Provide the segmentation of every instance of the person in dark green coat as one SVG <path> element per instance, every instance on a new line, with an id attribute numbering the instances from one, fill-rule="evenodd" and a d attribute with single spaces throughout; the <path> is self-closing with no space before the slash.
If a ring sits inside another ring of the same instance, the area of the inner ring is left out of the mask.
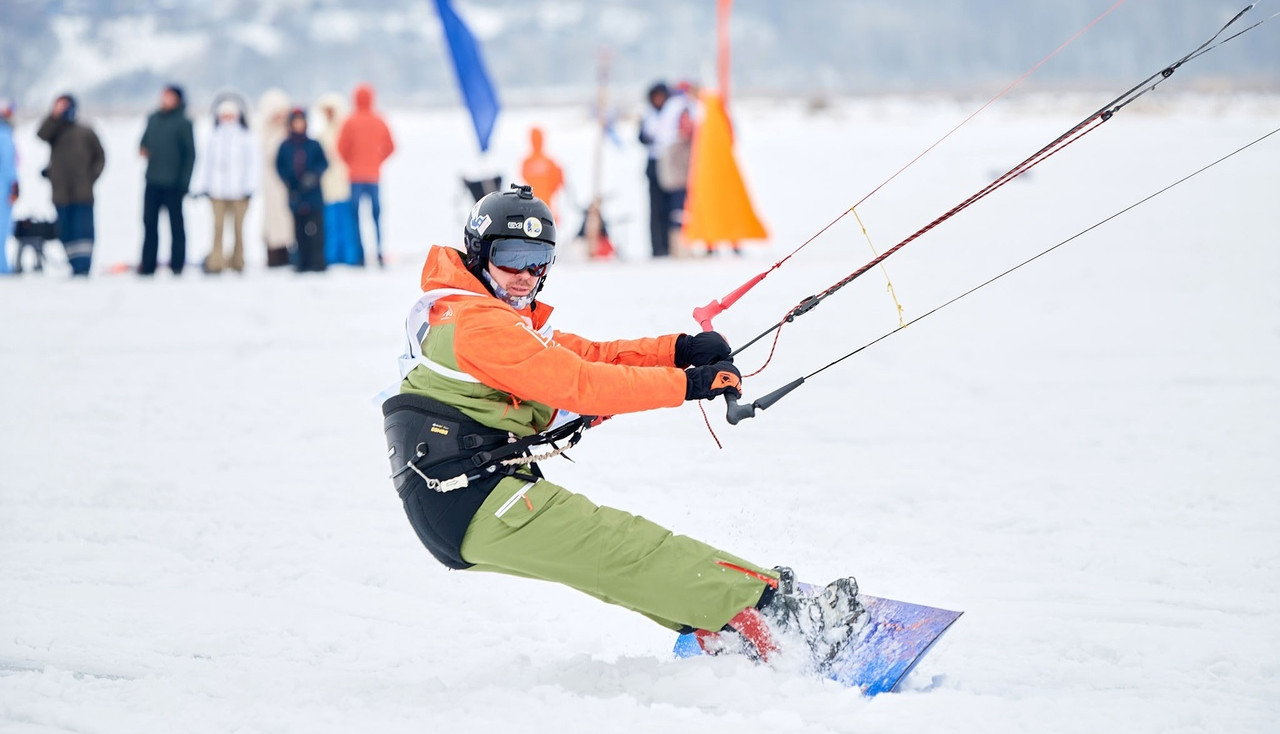
<path id="1" fill-rule="evenodd" d="M 178 85 L 168 85 L 161 93 L 160 108 L 149 116 L 141 142 L 140 153 L 147 161 L 143 219 L 144 239 L 138 273 L 151 276 L 156 271 L 159 241 L 159 209 L 165 209 L 170 223 L 171 241 L 170 267 L 175 275 L 181 274 L 185 264 L 185 229 L 182 204 L 188 191 L 195 160 L 195 144 L 192 124 L 185 114 L 184 92 Z"/>

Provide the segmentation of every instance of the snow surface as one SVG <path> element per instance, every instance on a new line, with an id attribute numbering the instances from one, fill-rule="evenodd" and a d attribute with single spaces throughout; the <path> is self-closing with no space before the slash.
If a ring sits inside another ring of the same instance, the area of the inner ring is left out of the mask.
<path id="1" fill-rule="evenodd" d="M 1280 721 L 1280 223 L 1280 135 L 1271 138 L 817 376 L 758 418 L 727 427 L 720 402 L 706 407 L 725 449 L 718 451 L 696 406 L 621 417 L 590 433 L 573 458 L 545 466 L 550 476 L 601 503 L 625 508 L 765 564 L 789 564 L 811 582 L 853 573 L 869 593 L 967 612 L 896 694 L 867 699 L 829 682 L 789 676 L 736 659 L 671 660 L 672 635 L 638 616 L 547 583 L 448 571 L 435 564 L 409 529 L 390 482 L 375 394 L 394 380 L 403 313 L 416 297 L 419 261 L 431 241 L 454 243 L 461 225 L 458 173 L 516 166 L 528 123 L 540 122 L 584 199 L 595 135 L 582 111 L 507 110 L 491 158 L 476 160 L 462 113 L 391 114 L 402 147 L 387 169 L 385 219 L 392 265 L 384 271 L 333 270 L 317 277 L 265 271 L 255 236 L 244 277 L 106 275 L 110 264 L 134 261 L 140 240 L 140 120 L 96 120 L 110 161 L 99 191 L 96 276 L 72 282 L 64 269 L 0 282 L 0 467 L 0 730 L 7 732 L 855 732 L 1266 732 Z M 868 99 L 813 114 L 797 106 L 742 105 L 735 111 L 739 156 L 773 241 L 735 256 L 661 262 L 645 259 L 642 162 L 634 144 L 608 152 L 605 183 L 625 261 L 588 263 L 566 251 L 546 290 L 563 329 L 600 339 L 695 329 L 689 313 L 783 257 L 966 116 L 976 103 Z M 889 259 L 887 274 L 911 319 L 1280 125 L 1277 100 L 1155 96 Z M 982 115 L 858 209 L 881 252 L 1089 113 L 1102 99 L 1003 102 Z M 784 329 L 770 368 L 745 384 L 755 397 L 892 331 L 898 319 L 877 269 Z M 847 216 L 717 321 L 738 344 L 872 256 L 852 217 Z M 22 122 L 24 207 L 38 211 L 44 150 Z M 193 261 L 206 252 L 207 204 L 187 202 Z M 765 361 L 767 340 L 738 359 L 748 369 Z"/>

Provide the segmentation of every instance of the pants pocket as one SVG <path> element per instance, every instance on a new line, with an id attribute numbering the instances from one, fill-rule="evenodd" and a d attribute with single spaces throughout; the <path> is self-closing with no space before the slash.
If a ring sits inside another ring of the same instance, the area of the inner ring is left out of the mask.
<path id="1" fill-rule="evenodd" d="M 492 493 L 488 502 L 481 508 L 481 512 L 489 512 L 507 526 L 513 528 L 520 528 L 539 515 L 551 505 L 556 491 L 548 483 L 541 480 L 534 482 L 511 478 L 503 479 Z M 495 502 L 501 502 L 492 509 Z"/>

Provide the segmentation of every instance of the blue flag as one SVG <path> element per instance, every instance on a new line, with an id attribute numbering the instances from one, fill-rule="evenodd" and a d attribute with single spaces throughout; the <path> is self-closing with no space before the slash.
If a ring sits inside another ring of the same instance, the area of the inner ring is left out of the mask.
<path id="1" fill-rule="evenodd" d="M 497 97 L 482 60 L 479 47 L 470 31 L 452 7 L 451 0 L 435 0 L 450 50 L 459 85 L 472 118 L 481 151 L 487 151 L 489 141 L 500 107 Z"/>

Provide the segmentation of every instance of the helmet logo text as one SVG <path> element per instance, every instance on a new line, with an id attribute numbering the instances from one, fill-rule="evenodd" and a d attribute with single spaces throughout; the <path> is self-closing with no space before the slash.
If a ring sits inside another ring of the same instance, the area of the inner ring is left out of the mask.
<path id="1" fill-rule="evenodd" d="M 490 225 L 491 225 L 492 221 L 489 215 L 479 215 L 472 218 L 469 224 L 470 228 L 480 235 L 483 236 Z"/>

